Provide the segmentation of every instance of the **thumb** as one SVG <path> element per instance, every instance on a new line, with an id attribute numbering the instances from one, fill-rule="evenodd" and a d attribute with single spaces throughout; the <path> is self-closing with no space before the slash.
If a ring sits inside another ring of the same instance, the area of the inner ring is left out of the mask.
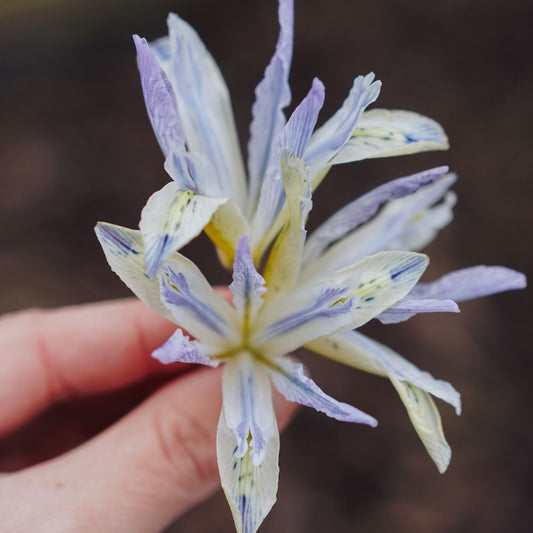
<path id="1" fill-rule="evenodd" d="M 220 370 L 200 369 L 182 376 L 157 392 L 123 419 L 91 441 L 61 457 L 26 470 L 0 478 L 0 514 L 8 531 L 20 530 L 51 531 L 104 531 L 153 532 L 160 531 L 179 515 L 214 492 L 219 485 L 216 457 L 216 429 L 221 407 Z M 280 427 L 285 425 L 296 407 L 275 395 L 275 401 Z"/>

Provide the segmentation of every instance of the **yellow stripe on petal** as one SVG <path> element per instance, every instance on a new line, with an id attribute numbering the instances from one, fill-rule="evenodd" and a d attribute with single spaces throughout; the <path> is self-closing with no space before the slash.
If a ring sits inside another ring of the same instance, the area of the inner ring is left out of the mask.
<path id="1" fill-rule="evenodd" d="M 444 473 L 448 467 L 451 457 L 451 449 L 444 435 L 441 418 L 438 410 L 430 394 L 425 392 L 408 382 L 401 381 L 391 376 L 389 376 L 407 410 L 410 419 L 416 431 L 429 454 L 435 463 L 440 473 Z"/>
<path id="2" fill-rule="evenodd" d="M 287 152 L 283 152 L 281 162 L 281 167 L 287 201 L 289 218 L 276 241 L 267 262 L 264 275 L 268 289 L 264 299 L 272 298 L 293 288 L 297 280 L 301 267 L 303 248 L 306 234 L 305 225 L 311 205 L 311 197 L 310 186 L 304 161 Z"/>

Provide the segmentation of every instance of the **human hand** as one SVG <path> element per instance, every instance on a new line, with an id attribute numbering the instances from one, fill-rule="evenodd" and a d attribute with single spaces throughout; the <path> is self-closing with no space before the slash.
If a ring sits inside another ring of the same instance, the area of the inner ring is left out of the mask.
<path id="1" fill-rule="evenodd" d="M 168 382 L 125 416 L 92 439 L 69 451 L 44 462 L 13 472 L 0 474 L 0 531 L 19 532 L 26 531 L 69 532 L 100 531 L 159 532 L 177 517 L 215 491 L 219 484 L 216 460 L 216 427 L 221 407 L 220 370 L 200 369 L 179 363 L 163 367 L 149 355 L 170 336 L 176 326 L 154 314 L 137 300 L 123 300 L 47 311 L 24 311 L 0 318 L 0 467 L 13 469 L 14 459 L 2 453 L 10 449 L 9 436 L 42 411 L 58 402 L 116 391 L 146 380 L 165 376 Z M 51 455 L 64 450 L 63 427 L 50 424 L 41 428 L 46 434 L 33 435 L 31 431 L 17 441 L 17 460 L 20 465 L 24 446 L 34 450 L 46 442 L 46 448 Z M 285 426 L 295 407 L 274 394 L 274 399 L 280 427 Z M 83 400 L 85 410 L 73 410 L 77 417 L 91 407 L 91 401 Z M 95 398 L 99 410 L 108 410 L 101 396 Z"/>

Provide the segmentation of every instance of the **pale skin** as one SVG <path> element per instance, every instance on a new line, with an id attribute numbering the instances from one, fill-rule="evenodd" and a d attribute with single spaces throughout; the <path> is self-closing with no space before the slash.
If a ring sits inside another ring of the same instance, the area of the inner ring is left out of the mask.
<path id="1" fill-rule="evenodd" d="M 186 511 L 213 493 L 219 486 L 215 447 L 216 429 L 221 407 L 220 369 L 200 369 L 179 363 L 165 367 L 150 357 L 150 353 L 167 339 L 177 327 L 147 309 L 140 301 L 129 299 L 46 311 L 31 310 L 14 313 L 0 318 L 0 441 L 25 425 L 42 411 L 59 402 L 119 390 L 157 375 L 165 374 L 171 379 L 123 417 L 99 434 L 68 452 L 36 465 L 14 472 L 0 474 L 0 531 L 18 532 L 123 531 L 145 533 L 160 531 Z M 280 427 L 285 427 L 296 407 L 274 394 L 274 401 Z"/>

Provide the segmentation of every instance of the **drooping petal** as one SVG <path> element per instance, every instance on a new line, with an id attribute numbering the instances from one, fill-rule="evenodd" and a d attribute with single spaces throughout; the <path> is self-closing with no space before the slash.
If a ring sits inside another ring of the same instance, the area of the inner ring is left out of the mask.
<path id="1" fill-rule="evenodd" d="M 175 182 L 170 182 L 150 197 L 142 211 L 141 218 L 139 225 L 145 245 L 146 269 L 148 276 L 154 277 L 160 265 L 168 256 L 182 247 L 200 234 L 220 205 L 227 201 L 227 198 L 212 198 L 200 195 L 191 190 L 180 190 Z"/>
<path id="2" fill-rule="evenodd" d="M 414 112 L 399 110 L 373 109 L 362 114 L 348 141 L 332 160 L 330 164 L 341 164 L 371 158 L 396 156 L 434 150 L 445 150 L 449 148 L 448 139 L 443 129 L 436 121 Z"/>
<path id="3" fill-rule="evenodd" d="M 267 444 L 262 463 L 255 467 L 248 452 L 242 458 L 236 455 L 239 448 L 237 438 L 232 430 L 228 428 L 223 409 L 219 421 L 217 436 L 217 458 L 222 486 L 232 512 L 237 533 L 255 533 L 275 502 L 277 492 L 279 469 L 278 465 L 279 449 L 279 438 L 275 418 L 273 420 L 274 432 Z"/>
<path id="4" fill-rule="evenodd" d="M 422 371 L 391 349 L 357 332 L 351 331 L 320 338 L 308 343 L 305 347 L 330 358 L 356 368 L 382 376 L 386 376 L 392 381 L 408 411 L 411 420 L 425 447 L 441 473 L 445 470 L 451 457 L 451 452 L 443 433 L 439 414 L 430 394 L 435 396 L 454 406 L 458 415 L 461 411 L 461 401 L 459 393 L 447 382 L 435 379 L 429 373 Z"/>
<path id="5" fill-rule="evenodd" d="M 235 453 L 236 457 L 242 458 L 249 453 L 253 466 L 258 466 L 263 462 L 267 449 L 268 443 L 276 431 L 274 420 L 270 383 L 267 369 L 259 363 L 248 352 L 243 352 L 229 359 L 224 367 L 222 387 L 224 412 L 227 425 L 234 433 L 237 440 L 238 449 Z"/>
<path id="6" fill-rule="evenodd" d="M 443 177 L 448 171 L 448 166 L 442 166 L 408 176 L 396 179 L 374 189 L 346 205 L 327 220 L 310 235 L 305 244 L 304 259 L 306 263 L 311 262 L 323 253 L 330 245 L 369 220 L 378 210 L 382 204 L 390 200 L 404 197 L 413 194 L 419 189 Z"/>
<path id="7" fill-rule="evenodd" d="M 179 112 L 185 134 L 188 149 L 208 156 L 219 174 L 219 178 L 223 194 L 234 199 L 240 206 L 244 206 L 245 186 L 245 175 L 227 86 L 214 60 L 193 28 L 175 14 L 170 14 L 168 18 L 169 35 L 171 47 L 171 79 L 176 95 Z"/>
<path id="8" fill-rule="evenodd" d="M 294 363 L 286 358 L 277 358 L 274 362 L 275 367 L 271 372 L 271 378 L 275 386 L 278 390 L 287 400 L 311 407 L 318 411 L 325 413 L 329 417 L 342 421 L 366 424 L 376 428 L 377 422 L 375 418 L 348 404 L 338 401 L 327 395 L 318 387 L 316 383 L 305 375 L 301 364 Z"/>
<path id="9" fill-rule="evenodd" d="M 134 294 L 152 310 L 167 319 L 173 321 L 173 317 L 161 301 L 158 280 L 150 279 L 146 273 L 143 241 L 140 231 L 102 222 L 98 222 L 95 228 L 96 235 L 102 247 L 107 260 L 111 268 Z"/>
<path id="10" fill-rule="evenodd" d="M 318 276 L 350 265 L 368 256 L 384 250 L 419 250 L 431 242 L 438 232 L 450 222 L 453 216 L 452 209 L 455 202 L 455 195 L 447 190 L 455 182 L 455 175 L 448 174 L 408 196 L 389 201 L 373 219 L 353 231 L 333 245 L 314 261 L 310 262 L 306 261 L 302 276 L 308 282 Z M 444 197 L 444 201 L 434 206 L 432 206 Z"/>
<path id="11" fill-rule="evenodd" d="M 255 328 L 256 332 L 249 342 L 266 357 L 272 357 L 284 354 L 294 350 L 313 339 L 320 336 L 329 334 L 349 325 L 352 319 L 352 308 L 354 304 L 354 299 L 348 297 L 349 291 L 349 285 L 341 286 L 331 283 L 296 292 L 284 299 L 277 299 L 267 303 L 258 317 Z"/>
<path id="12" fill-rule="evenodd" d="M 274 244 L 265 268 L 265 277 L 269 290 L 266 299 L 282 295 L 294 287 L 298 279 L 302 262 L 302 256 L 306 235 L 305 225 L 312 206 L 310 184 L 304 162 L 286 150 L 282 155 L 281 169 L 287 202 L 287 207 L 289 214 L 289 219 Z"/>
<path id="13" fill-rule="evenodd" d="M 179 254 L 174 254 L 171 261 L 165 263 L 158 276 L 161 286 L 161 299 L 164 305 L 170 310 L 175 322 L 201 341 L 211 355 L 219 354 L 229 349 L 236 341 L 238 318 L 233 307 L 213 289 L 197 267 L 190 261 Z"/>
<path id="14" fill-rule="evenodd" d="M 525 288 L 527 283 L 525 275 L 509 268 L 500 266 L 490 266 L 481 265 L 451 272 L 432 282 L 417 284 L 409 294 L 408 298 L 449 298 L 459 302 L 506 291 Z"/>
<path id="15" fill-rule="evenodd" d="M 229 287 L 233 295 L 233 304 L 243 321 L 243 327 L 249 329 L 251 320 L 252 322 L 263 303 L 263 295 L 266 291 L 264 278 L 258 273 L 254 265 L 249 247 L 247 236 L 243 236 L 239 241 L 236 252 L 233 270 L 233 281 Z"/>
<path id="16" fill-rule="evenodd" d="M 136 47 L 142 87 L 145 103 L 150 121 L 165 158 L 171 149 L 176 149 L 184 145 L 184 138 L 180 123 L 176 99 L 172 86 L 145 39 L 134 34 L 133 38 Z"/>
<path id="17" fill-rule="evenodd" d="M 416 299 L 412 298 L 408 295 L 397 303 L 380 314 L 376 317 L 382 324 L 391 324 L 405 321 L 417 314 L 422 313 L 445 312 L 459 313 L 460 310 L 456 302 L 450 299 Z"/>
<path id="18" fill-rule="evenodd" d="M 280 0 L 278 12 L 280 30 L 275 52 L 265 71 L 264 77 L 255 90 L 256 99 L 252 108 L 252 121 L 250 125 L 250 139 L 248 145 L 248 166 L 250 182 L 249 199 L 249 212 L 254 208 L 262 181 L 266 174 L 267 169 L 272 163 L 272 148 L 274 138 L 286 122 L 283 109 L 289 105 L 291 100 L 291 93 L 288 80 L 292 57 L 293 46 L 294 0 Z"/>
<path id="19" fill-rule="evenodd" d="M 262 184 L 259 201 L 253 218 L 251 235 L 252 239 L 251 246 L 254 257 L 261 256 L 271 241 L 265 239 L 282 209 L 286 201 L 281 171 L 281 156 L 284 151 L 288 151 L 301 159 L 317 121 L 318 115 L 324 101 L 324 86 L 316 77 L 309 92 L 293 113 L 284 127 L 278 134 L 274 142 L 274 162 L 268 170 L 267 175 Z"/>
<path id="20" fill-rule="evenodd" d="M 339 110 L 314 133 L 304 156 L 305 161 L 316 171 L 331 164 L 330 162 L 349 139 L 364 109 L 376 100 L 379 94 L 381 86 L 381 81 L 374 81 L 374 74 L 370 73 L 365 76 L 358 76 L 354 81 L 348 96 Z M 317 187 L 314 182 L 313 188 Z"/>
<path id="21" fill-rule="evenodd" d="M 428 265 L 429 259 L 426 255 L 410 252 L 383 252 L 366 258 L 352 266 L 334 273 L 330 275 L 329 279 L 334 280 L 344 279 L 348 275 L 358 279 L 358 283 L 350 293 L 351 297 L 357 297 L 357 303 L 353 306 L 352 313 L 351 329 L 358 328 L 387 309 L 400 300 L 412 289 Z"/>
<path id="22" fill-rule="evenodd" d="M 204 353 L 199 342 L 195 340 L 191 340 L 188 336 L 184 335 L 182 330 L 179 327 L 163 345 L 152 352 L 152 357 L 164 364 L 179 362 L 195 364 L 200 364 L 214 367 L 218 366 L 219 362 L 210 358 L 206 353 Z"/>

